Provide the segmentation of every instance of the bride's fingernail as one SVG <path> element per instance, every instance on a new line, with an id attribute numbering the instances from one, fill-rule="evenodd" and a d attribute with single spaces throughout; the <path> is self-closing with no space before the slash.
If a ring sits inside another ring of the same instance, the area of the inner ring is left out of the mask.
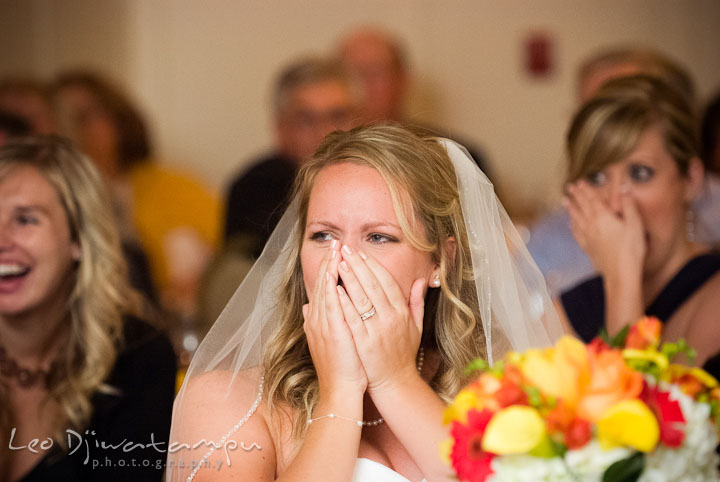
<path id="1" fill-rule="evenodd" d="M 352 248 L 351 248 L 347 245 L 343 245 L 342 249 L 343 253 L 348 254 L 346 255 L 350 255 L 353 253 Z"/>
<path id="2" fill-rule="evenodd" d="M 363 260 L 366 260 L 367 259 L 367 255 L 362 251 L 358 251 L 358 253 Z"/>
<path id="3" fill-rule="evenodd" d="M 338 255 L 338 251 L 334 249 L 333 249 L 331 253 L 331 259 L 336 259 Z"/>
<path id="4" fill-rule="evenodd" d="M 333 239 L 331 242 L 330 248 L 334 250 L 337 248 L 338 242 L 336 239 Z"/>

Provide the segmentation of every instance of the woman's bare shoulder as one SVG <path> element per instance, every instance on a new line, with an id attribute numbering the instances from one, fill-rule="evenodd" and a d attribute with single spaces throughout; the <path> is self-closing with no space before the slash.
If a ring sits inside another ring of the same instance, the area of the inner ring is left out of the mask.
<path id="1" fill-rule="evenodd" d="M 705 282 L 696 293 L 698 300 L 696 311 L 699 314 L 710 314 L 717 316 L 718 311 L 720 308 L 720 271 L 716 273 Z"/>
<path id="2" fill-rule="evenodd" d="M 238 480 L 269 481 L 274 480 L 276 465 L 275 446 L 267 416 L 267 408 L 262 398 L 263 392 L 258 371 L 249 370 L 233 374 L 228 371 L 217 370 L 193 377 L 188 381 L 176 400 L 173 419 L 172 444 L 168 472 L 175 470 L 179 475 L 171 480 L 185 480 L 189 474 L 199 466 L 194 480 Z"/>

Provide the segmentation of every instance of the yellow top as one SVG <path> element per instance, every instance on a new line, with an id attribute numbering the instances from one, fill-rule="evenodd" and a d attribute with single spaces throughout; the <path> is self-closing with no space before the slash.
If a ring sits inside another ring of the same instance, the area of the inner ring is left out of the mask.
<path id="1" fill-rule="evenodd" d="M 212 253 L 219 244 L 221 208 L 218 198 L 206 187 L 188 175 L 151 162 L 145 162 L 133 167 L 130 173 L 132 192 L 133 223 L 148 258 L 153 278 L 161 292 L 168 287 L 172 268 L 168 246 L 169 236 L 180 231 L 193 234 L 197 240 L 203 242 Z"/>

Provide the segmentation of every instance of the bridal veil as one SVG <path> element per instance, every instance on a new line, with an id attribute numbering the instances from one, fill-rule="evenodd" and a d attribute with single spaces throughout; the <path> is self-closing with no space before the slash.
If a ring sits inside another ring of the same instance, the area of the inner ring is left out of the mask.
<path id="1" fill-rule="evenodd" d="M 470 249 L 477 301 L 483 325 L 488 362 L 492 363 L 509 350 L 519 351 L 532 347 L 550 346 L 561 334 L 562 330 L 543 278 L 495 193 L 492 184 L 477 166 L 464 148 L 451 140 L 438 138 L 438 142 L 445 148 L 453 164 Z M 295 262 L 293 255 L 298 219 L 298 200 L 294 199 L 290 204 L 259 258 L 204 339 L 194 356 L 175 402 L 168 454 L 167 481 L 191 480 L 195 471 L 188 468 L 189 461 L 183 459 L 184 444 L 193 444 L 184 432 L 185 425 L 198 415 L 187 403 L 186 392 L 196 378 L 212 371 L 225 371 L 232 374 L 227 380 L 232 380 L 240 374 L 252 373 L 257 380 L 255 393 L 248 398 L 248 406 L 237 407 L 237 418 L 228 421 L 225 433 L 208 433 L 206 438 L 216 443 L 207 445 L 206 455 L 215 450 L 222 450 L 222 444 L 252 416 L 262 397 L 262 375 L 260 369 L 265 348 L 279 321 L 278 310 L 282 301 L 279 291 L 288 265 Z"/>

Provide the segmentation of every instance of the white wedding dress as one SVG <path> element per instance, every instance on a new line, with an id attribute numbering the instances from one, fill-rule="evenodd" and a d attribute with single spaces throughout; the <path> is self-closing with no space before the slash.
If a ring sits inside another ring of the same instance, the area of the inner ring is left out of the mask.
<path id="1" fill-rule="evenodd" d="M 408 479 L 382 464 L 366 458 L 358 458 L 356 462 L 352 482 L 410 482 Z M 424 478 L 422 482 L 427 482 Z"/>

